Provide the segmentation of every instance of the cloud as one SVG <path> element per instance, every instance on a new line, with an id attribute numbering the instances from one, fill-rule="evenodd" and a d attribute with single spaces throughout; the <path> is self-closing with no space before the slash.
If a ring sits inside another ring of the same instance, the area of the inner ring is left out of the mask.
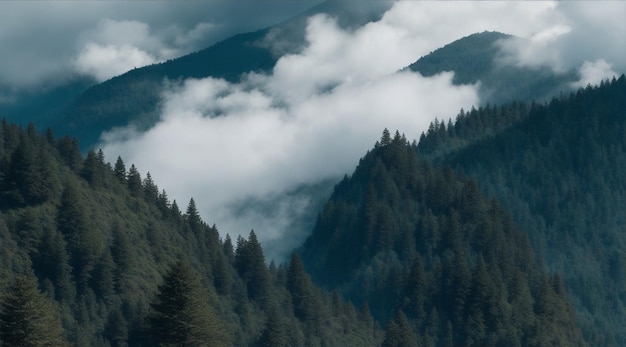
<path id="1" fill-rule="evenodd" d="M 320 183 L 332 181 L 354 169 L 359 159 L 379 137 L 383 128 L 402 131 L 410 139 L 418 136 L 435 117 L 444 118 L 453 117 L 460 108 L 478 104 L 477 86 L 452 86 L 452 71 L 428 78 L 406 71 L 398 72 L 422 56 L 463 36 L 482 31 L 499 31 L 516 35 L 532 43 L 541 59 L 531 62 L 532 55 L 515 55 L 517 46 L 512 46 L 509 63 L 567 65 L 560 42 L 581 30 L 561 2 L 465 2 L 399 1 L 374 21 L 358 26 L 341 26 L 342 21 L 326 15 L 313 16 L 298 35 L 288 36 L 272 31 L 261 44 L 273 46 L 283 54 L 270 74 L 249 73 L 237 84 L 211 78 L 171 82 L 163 95 L 161 121 L 143 134 L 130 127 L 107 132 L 101 139 L 105 153 L 112 158 L 122 155 L 127 163 L 134 163 L 152 175 L 172 197 L 183 203 L 193 196 L 204 219 L 210 223 L 216 223 L 221 232 L 246 235 L 250 229 L 255 229 L 270 259 L 283 260 L 285 255 L 302 242 L 311 230 L 293 223 L 309 213 L 325 194 Z M 581 71 L 581 80 L 604 74 L 614 60 L 603 61 L 591 57 L 589 65 Z M 284 42 L 304 34 L 306 43 Z M 584 26 L 593 28 L 599 17 Z M 549 47 L 559 48 L 555 54 Z"/>
<path id="2" fill-rule="evenodd" d="M 601 81 L 611 78 L 619 74 L 612 69 L 612 65 L 607 62 L 603 59 L 600 59 L 592 62 L 585 61 L 579 70 L 580 80 L 572 84 L 572 88 L 582 88 L 588 85 L 597 85 L 601 83 Z"/>
<path id="3" fill-rule="evenodd" d="M 598 68 L 602 68 L 607 72 L 607 65 L 612 67 L 623 73 L 626 69 L 626 42 L 623 38 L 626 33 L 626 24 L 621 17 L 626 11 L 626 3 L 617 1 L 603 1 L 591 2 L 575 1 L 573 2 L 557 2 L 546 8 L 543 14 L 544 22 L 552 24 L 545 24 L 542 30 L 526 35 L 521 35 L 522 39 L 513 39 L 502 42 L 502 63 L 528 67 L 535 67 L 548 66 L 558 73 L 562 73 L 574 70 L 580 70 L 581 74 L 588 73 L 589 69 L 594 68 L 598 73 Z"/>
<path id="4" fill-rule="evenodd" d="M 87 2 L 65 1 L 28 1 L 0 2 L 0 49 L 2 56 L 0 67 L 0 87 L 15 89 L 33 89 L 56 85 L 74 77 L 77 73 L 84 73 L 84 66 L 75 64 L 77 60 L 95 59 L 94 53 L 117 56 L 119 61 L 135 61 L 139 50 L 157 61 L 178 54 L 186 54 L 209 46 L 234 34 L 260 29 L 290 17 L 318 2 L 314 1 L 285 2 L 281 1 L 211 1 L 161 2 L 145 2 L 141 1 L 127 2 L 115 1 Z M 104 79 L 106 69 L 97 73 L 91 68 L 86 70 Z M 129 58 L 122 58 L 122 54 L 129 54 Z"/>
<path id="5" fill-rule="evenodd" d="M 131 69 L 163 61 L 173 57 L 178 54 L 179 50 L 166 44 L 158 37 L 152 35 L 148 24 L 136 21 L 120 21 L 105 19 L 99 22 L 96 28 L 87 31 L 81 35 L 79 46 L 83 47 L 78 56 L 72 61 L 78 72 L 82 74 L 91 76 L 100 82 L 121 74 Z"/>
<path id="6" fill-rule="evenodd" d="M 156 58 L 148 53 L 137 48 L 128 45 L 118 46 L 88 43 L 75 61 L 76 69 L 83 74 L 93 76 L 96 80 L 101 82 L 123 73 L 133 68 L 144 66 L 157 62 Z"/>
<path id="7" fill-rule="evenodd" d="M 119 129 L 103 135 L 102 145 L 109 158 L 121 154 L 126 161 L 150 172 L 157 182 L 164 182 L 168 195 L 184 202 L 193 195 L 205 221 L 216 223 L 222 232 L 244 235 L 253 228 L 266 248 L 268 258 L 282 261 L 290 251 L 301 243 L 311 229 L 293 230 L 293 223 L 304 214 L 310 213 L 310 206 L 318 201 L 309 194 L 293 193 L 322 181 L 334 180 L 352 171 L 365 151 L 373 146 L 384 127 L 414 135 L 419 134 L 435 116 L 453 116 L 458 110 L 478 103 L 476 86 L 452 86 L 453 73 L 445 73 L 429 78 L 410 72 L 396 72 L 413 60 L 416 53 L 410 48 L 408 53 L 401 48 L 411 40 L 408 35 L 396 33 L 391 24 L 381 21 L 369 24 L 355 31 L 342 30 L 329 16 L 319 15 L 310 19 L 307 30 L 307 45 L 300 53 L 283 56 L 269 75 L 249 73 L 238 85 L 214 78 L 193 79 L 171 84 L 163 97 L 161 122 L 145 133 L 138 133 L 132 128 Z"/>

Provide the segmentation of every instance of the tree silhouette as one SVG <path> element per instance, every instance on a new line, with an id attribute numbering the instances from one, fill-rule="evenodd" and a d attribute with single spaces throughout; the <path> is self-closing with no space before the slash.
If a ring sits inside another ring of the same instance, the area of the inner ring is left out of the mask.
<path id="1" fill-rule="evenodd" d="M 38 290 L 35 277 L 31 274 L 21 274 L 16 276 L 8 291 L 4 296 L 0 306 L 1 310 L 0 317 L 0 336 L 2 340 L 2 346 L 11 347 L 23 346 L 36 347 L 43 346 L 50 347 L 69 346 L 64 337 L 60 319 L 57 315 L 51 302 Z"/>
<path id="2" fill-rule="evenodd" d="M 179 260 L 164 277 L 164 283 L 160 286 L 155 302 L 151 305 L 152 311 L 148 319 L 150 335 L 155 345 L 162 346 L 229 346 L 227 336 L 224 329 L 209 305 L 207 291 L 202 285 L 198 274 L 186 263 Z"/>

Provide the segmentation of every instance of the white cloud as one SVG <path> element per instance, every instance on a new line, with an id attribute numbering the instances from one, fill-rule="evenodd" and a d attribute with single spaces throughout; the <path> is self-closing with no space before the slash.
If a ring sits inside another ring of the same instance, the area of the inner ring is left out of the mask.
<path id="1" fill-rule="evenodd" d="M 572 88 L 580 88 L 585 87 L 588 85 L 598 85 L 603 80 L 609 79 L 613 77 L 619 75 L 612 69 L 612 65 L 602 59 L 600 59 L 592 62 L 585 61 L 579 70 L 580 80 L 572 84 Z"/>
<path id="2" fill-rule="evenodd" d="M 222 232 L 245 235 L 253 227 L 268 252 L 268 258 L 280 258 L 301 242 L 310 230 L 294 230 L 291 223 L 305 212 L 310 202 L 305 195 L 289 194 L 294 188 L 352 172 L 359 159 L 378 139 L 383 128 L 405 132 L 409 138 L 418 136 L 435 117 L 446 118 L 454 116 L 460 108 L 478 104 L 477 86 L 452 86 L 452 72 L 426 78 L 414 73 L 398 71 L 429 52 L 463 36 L 487 30 L 510 33 L 526 39 L 534 45 L 539 58 L 533 62 L 527 51 L 511 51 L 510 62 L 567 66 L 562 50 L 551 51 L 549 47 L 570 47 L 559 43 L 579 32 L 573 17 L 557 2 L 426 2 L 402 1 L 397 3 L 378 20 L 358 28 L 342 29 L 330 16 L 318 15 L 309 20 L 306 35 L 307 42 L 299 53 L 282 56 L 269 75 L 249 73 L 239 85 L 211 78 L 190 80 L 170 85 L 163 97 L 161 122 L 145 133 L 137 133 L 131 128 L 115 130 L 104 135 L 101 141 L 109 158 L 120 155 L 154 177 L 180 203 L 194 197 L 204 219 L 210 223 L 215 222 Z M 612 61 L 592 60 L 581 72 L 582 80 L 604 74 L 610 69 Z M 271 211 L 258 208 L 257 204 L 265 206 L 272 205 Z M 277 46 L 286 44 L 278 39 Z"/>
<path id="3" fill-rule="evenodd" d="M 99 21 L 97 27 L 82 34 L 78 44 L 83 47 L 73 62 L 79 73 L 91 76 L 100 82 L 124 73 L 132 69 L 163 61 L 176 55 L 178 50 L 167 45 L 159 38 L 151 34 L 148 24 L 137 21 L 121 21 L 106 19 Z"/>
<path id="4" fill-rule="evenodd" d="M 512 39 L 502 43 L 503 53 L 502 62 L 519 66 L 531 67 L 548 66 L 558 73 L 580 69 L 584 62 L 594 62 L 602 60 L 623 72 L 626 71 L 626 42 L 623 38 L 626 33 L 626 23 L 622 17 L 626 10 L 626 2 L 616 1 L 574 1 L 568 2 L 562 1 L 545 8 L 543 29 L 528 35 L 520 35 L 523 39 Z"/>
<path id="5" fill-rule="evenodd" d="M 285 19 L 313 5 L 315 1 L 280 2 L 258 1 L 233 2 L 229 1 L 210 0 L 206 1 L 156 1 L 0 1 L 0 50 L 2 57 L 0 68 L 0 88 L 35 89 L 54 86 L 75 76 L 77 67 L 75 61 L 79 59 L 81 53 L 85 53 L 89 44 L 96 44 L 102 47 L 114 47 L 118 54 L 144 52 L 158 61 L 202 49 L 237 33 L 257 30 Z"/>
<path id="6" fill-rule="evenodd" d="M 286 194 L 298 187 L 350 173 L 366 150 L 372 147 L 384 127 L 417 136 L 435 116 L 452 116 L 462 107 L 478 104 L 476 86 L 452 86 L 452 72 L 428 78 L 409 72 L 395 72 L 411 62 L 413 54 L 404 52 L 401 47 L 409 37 L 395 32 L 390 24 L 382 22 L 372 23 L 354 32 L 343 31 L 327 16 L 316 16 L 310 20 L 307 38 L 309 45 L 300 53 L 281 58 L 270 75 L 249 74 L 240 85 L 212 78 L 194 79 L 171 85 L 163 100 L 161 123 L 143 134 L 137 134 L 131 129 L 118 130 L 105 134 L 102 139 L 105 152 L 110 158 L 121 154 L 126 160 L 151 173 L 157 182 L 164 182 L 168 194 L 181 202 L 193 196 L 207 221 L 216 223 L 222 232 L 245 234 L 254 227 L 262 242 L 267 243 L 268 257 L 280 260 L 305 237 L 308 230 L 289 230 L 293 219 L 305 212 L 310 202 L 306 196 Z M 251 201 L 269 202 L 273 200 L 280 202 L 270 214 L 251 208 L 235 212 Z M 291 242 L 283 242 L 287 234 Z"/>
<path id="7" fill-rule="evenodd" d="M 121 46 L 107 45 L 102 45 L 95 43 L 88 43 L 74 62 L 76 68 L 80 73 L 94 77 L 98 81 L 104 81 L 110 78 L 123 73 L 131 69 L 155 63 L 157 61 L 155 57 L 146 52 L 134 47 L 126 45 Z"/>

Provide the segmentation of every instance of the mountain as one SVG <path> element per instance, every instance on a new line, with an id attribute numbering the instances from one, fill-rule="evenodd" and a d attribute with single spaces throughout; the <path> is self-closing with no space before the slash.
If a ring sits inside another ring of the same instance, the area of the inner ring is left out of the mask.
<path id="1" fill-rule="evenodd" d="M 157 109 L 166 81 L 190 78 L 199 78 L 211 76 L 215 78 L 223 78 L 230 81 L 237 81 L 242 73 L 251 71 L 266 72 L 272 68 L 276 60 L 269 49 L 262 47 L 259 43 L 269 30 L 265 30 L 238 35 L 220 42 L 204 50 L 163 63 L 132 70 L 122 75 L 92 87 L 87 90 L 62 111 L 53 126 L 56 132 L 65 132 L 79 135 L 81 143 L 88 147 L 96 143 L 101 133 L 114 127 L 135 124 L 141 129 L 150 127 L 158 121 Z"/>
<path id="2" fill-rule="evenodd" d="M 367 302 L 375 318 L 388 326 L 384 345 L 395 345 L 405 334 L 413 334 L 413 346 L 585 346 L 559 275 L 549 274 L 535 262 L 526 234 L 521 231 L 496 199 L 489 199 L 482 195 L 474 181 L 457 175 L 449 168 L 439 169 L 418 157 L 415 147 L 397 132 L 392 138 L 386 129 L 380 141 L 360 162 L 353 174 L 337 184 L 331 198 L 319 216 L 312 234 L 300 250 L 305 266 L 310 270 L 314 280 L 330 290 L 337 290 L 355 303 Z"/>
<path id="3" fill-rule="evenodd" d="M 519 103 L 498 107 L 486 107 L 460 113 L 454 123 L 436 122 L 422 137 L 418 146 L 419 154 L 442 167 L 448 166 L 474 179 L 485 194 L 498 198 L 527 234 L 534 250 L 550 270 L 560 273 L 577 311 L 577 317 L 591 346 L 626 346 L 626 327 L 623 323 L 626 316 L 626 235 L 624 231 L 626 194 L 626 79 L 623 75 L 596 87 L 589 87 L 544 103 L 523 104 Z"/>
<path id="4" fill-rule="evenodd" d="M 159 120 L 158 109 L 161 96 L 168 81 L 177 81 L 192 78 L 221 78 L 231 82 L 238 82 L 243 74 L 251 72 L 269 73 L 281 55 L 296 52 L 305 41 L 307 19 L 311 16 L 320 13 L 330 14 L 338 19 L 338 23 L 345 27 L 359 26 L 380 17 L 392 4 L 373 2 L 363 7 L 361 2 L 341 0 L 343 1 L 326 1 L 295 17 L 272 27 L 249 33 L 238 34 L 200 51 L 158 64 L 136 69 L 89 88 L 58 113 L 51 125 L 57 133 L 68 133 L 77 135 L 84 149 L 92 147 L 97 141 L 101 133 L 112 128 L 132 124 L 141 129 L 149 128 Z M 266 41 L 269 34 L 273 42 L 281 42 L 278 48 Z"/>
<path id="5" fill-rule="evenodd" d="M 149 174 L 142 178 L 134 164 L 129 169 L 120 157 L 113 164 L 106 162 L 103 153 L 90 151 L 83 159 L 77 141 L 67 137 L 56 139 L 51 130 L 39 134 L 32 123 L 25 129 L 4 120 L 0 125 L 0 269 L 0 336 L 4 346 L 150 346 L 161 344 L 204 346 L 379 346 L 384 336 L 366 307 L 358 308 L 340 297 L 314 285 L 296 255 L 285 265 L 266 264 L 263 250 L 254 232 L 233 241 L 228 235 L 221 239 L 216 226 L 209 226 L 200 219 L 195 202 L 192 198 L 183 212 L 152 179 Z"/>
<path id="6" fill-rule="evenodd" d="M 80 95 L 95 83 L 91 78 L 85 77 L 75 77 L 61 82 L 57 85 L 48 87 L 27 89 L 26 90 L 16 91 L 9 87 L 0 86 L 0 94 L 9 95 L 8 100 L 4 101 L 0 100 L 0 117 L 6 118 L 9 121 L 26 127 L 29 121 L 38 124 L 50 124 L 54 123 L 54 118 L 59 116 L 59 112 L 70 104 L 72 100 Z"/>
<path id="7" fill-rule="evenodd" d="M 514 101 L 548 100 L 562 92 L 570 89 L 569 84 L 576 81 L 578 77 L 576 71 L 568 71 L 557 74 L 548 67 L 518 67 L 511 64 L 506 64 L 501 61 L 501 51 L 499 43 L 505 40 L 514 38 L 513 36 L 497 32 L 481 32 L 462 38 L 434 51 L 411 64 L 407 69 L 418 72 L 424 76 L 431 76 L 444 71 L 451 71 L 455 73 L 453 84 L 472 84 L 480 82 L 479 95 L 483 105 L 491 104 L 499 105 Z"/>

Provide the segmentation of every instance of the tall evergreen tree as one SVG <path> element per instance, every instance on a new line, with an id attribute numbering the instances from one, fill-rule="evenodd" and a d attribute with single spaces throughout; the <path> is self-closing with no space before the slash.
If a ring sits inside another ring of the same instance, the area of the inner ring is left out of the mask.
<path id="1" fill-rule="evenodd" d="M 143 188 L 141 176 L 134 164 L 132 164 L 128 172 L 127 177 L 127 184 L 130 191 L 133 196 L 142 196 Z"/>
<path id="2" fill-rule="evenodd" d="M 182 346 L 186 347 L 203 346 L 228 346 L 230 340 L 224 328 L 210 307 L 208 299 L 207 290 L 202 285 L 198 274 L 185 262 L 179 260 L 164 277 L 164 283 L 160 286 L 156 299 L 152 305 L 152 312 L 148 319 L 150 332 L 154 345 L 163 346 Z"/>
<path id="3" fill-rule="evenodd" d="M 126 174 L 127 176 L 125 164 L 120 156 L 119 155 L 114 166 L 114 175 L 123 183 L 126 179 Z"/>
<path id="4" fill-rule="evenodd" d="M 240 275 L 247 285 L 248 294 L 251 299 L 259 301 L 262 304 L 266 304 L 270 301 L 269 294 L 269 273 L 265 262 L 265 258 L 262 249 L 254 231 L 252 229 L 247 240 L 240 238 L 237 245 L 235 260 L 236 267 Z"/>
<path id="5" fill-rule="evenodd" d="M 290 263 L 287 272 L 287 287 L 290 292 L 294 309 L 294 315 L 304 321 L 309 321 L 315 318 L 316 312 L 316 302 L 310 277 L 306 273 L 301 260 L 295 252 L 292 255 Z"/>
<path id="6" fill-rule="evenodd" d="M 79 289 L 85 289 L 91 272 L 102 251 L 104 242 L 101 234 L 97 233 L 93 226 L 91 225 L 83 199 L 80 194 L 75 182 L 69 182 L 63 193 L 57 219 L 57 228 L 65 237 L 67 241 L 68 250 L 70 254 L 74 277 L 79 285 Z"/>
<path id="7" fill-rule="evenodd" d="M 1 302 L 0 309 L 0 337 L 2 341 L 2 346 L 11 347 L 56 347 L 69 346 L 64 336 L 60 320 L 52 303 L 38 289 L 36 279 L 32 274 L 21 274 L 16 276 Z"/>

